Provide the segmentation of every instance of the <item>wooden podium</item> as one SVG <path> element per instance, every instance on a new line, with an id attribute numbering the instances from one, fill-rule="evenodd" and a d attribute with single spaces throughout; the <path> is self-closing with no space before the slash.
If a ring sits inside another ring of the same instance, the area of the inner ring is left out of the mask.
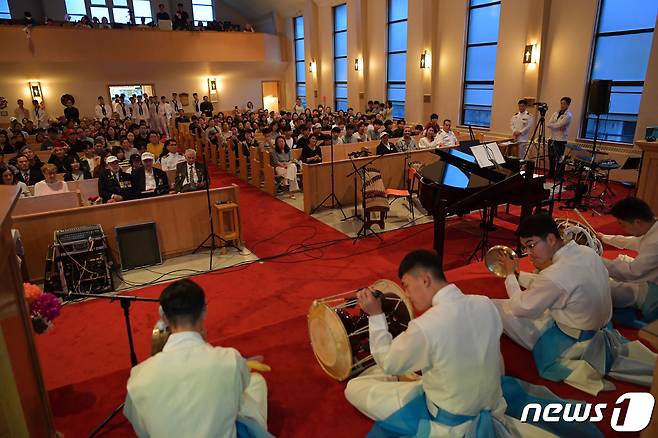
<path id="1" fill-rule="evenodd" d="M 14 242 L 11 233 L 12 222 L 11 214 L 19 194 L 18 186 L 1 185 L 0 191 L 0 276 L 3 280 L 0 284 L 0 389 L 0 436 L 19 437 L 55 437 L 56 435 L 49 403 L 42 376 L 26 304 L 23 298 L 22 278 L 17 259 Z"/>
<path id="2" fill-rule="evenodd" d="M 658 187 L 658 142 L 636 141 L 637 146 L 642 149 L 643 153 L 642 163 L 640 173 L 637 189 L 637 196 L 649 204 L 654 214 L 658 214 L 658 190 L 655 189 Z"/>

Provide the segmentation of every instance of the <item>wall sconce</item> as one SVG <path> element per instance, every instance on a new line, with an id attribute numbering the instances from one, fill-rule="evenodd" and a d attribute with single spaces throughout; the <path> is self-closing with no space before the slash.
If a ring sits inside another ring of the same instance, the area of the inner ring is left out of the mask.
<path id="1" fill-rule="evenodd" d="M 218 90 L 219 92 L 217 78 L 212 77 L 214 78 L 209 78 L 207 79 L 208 83 L 208 92 L 210 101 L 217 101 L 218 99 Z"/>
<path id="2" fill-rule="evenodd" d="M 523 63 L 526 64 L 531 64 L 529 63 L 537 64 L 539 59 L 539 49 L 537 44 L 532 44 L 530 45 L 526 45 L 524 50 Z"/>
<path id="3" fill-rule="evenodd" d="M 313 59 L 309 64 L 309 72 L 311 73 L 315 73 L 316 71 L 316 61 Z"/>
<path id="4" fill-rule="evenodd" d="M 422 54 L 421 53 L 420 64 L 420 68 L 423 69 L 429 69 L 431 66 L 431 57 L 427 50 L 424 50 Z"/>
<path id="5" fill-rule="evenodd" d="M 32 100 L 37 100 L 40 104 L 43 100 L 43 95 L 41 86 L 40 82 L 29 82 L 30 94 L 32 98 Z"/>
<path id="6" fill-rule="evenodd" d="M 357 71 L 359 71 L 359 59 L 357 58 L 355 58 L 354 70 Z"/>

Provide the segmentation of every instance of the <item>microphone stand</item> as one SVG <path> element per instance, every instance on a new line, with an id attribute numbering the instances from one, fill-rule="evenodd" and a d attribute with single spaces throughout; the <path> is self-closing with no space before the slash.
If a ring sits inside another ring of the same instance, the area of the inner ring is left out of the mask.
<path id="1" fill-rule="evenodd" d="M 131 368 L 135 367 L 138 363 L 137 356 L 135 352 L 130 319 L 130 309 L 131 303 L 135 301 L 142 302 L 159 302 L 159 298 L 151 298 L 134 296 L 120 295 L 89 294 L 83 293 L 67 294 L 63 292 L 50 292 L 59 297 L 69 297 L 73 296 L 81 298 L 100 298 L 108 300 L 111 302 L 115 301 L 119 301 L 123 312 L 126 331 L 128 339 L 129 353 Z M 87 437 L 92 438 L 98 434 L 124 407 L 125 403 L 123 402 L 113 410 L 110 415 L 103 420 Z"/>
<path id="2" fill-rule="evenodd" d="M 333 210 L 337 204 L 345 220 L 346 216 L 345 213 L 340 202 L 335 194 L 334 166 L 334 141 L 332 136 L 330 141 L 331 161 L 330 165 L 331 181 L 331 193 L 317 206 L 309 213 L 312 215 L 329 200 L 331 200 L 331 207 Z"/>

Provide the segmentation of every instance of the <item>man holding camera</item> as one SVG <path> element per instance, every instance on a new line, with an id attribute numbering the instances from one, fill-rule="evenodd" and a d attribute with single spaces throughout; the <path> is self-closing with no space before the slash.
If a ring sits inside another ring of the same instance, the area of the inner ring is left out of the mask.
<path id="1" fill-rule="evenodd" d="M 560 110 L 554 113 L 546 124 L 550 131 L 550 136 L 548 144 L 549 154 L 549 177 L 554 178 L 559 177 L 561 173 L 559 169 L 568 139 L 568 130 L 572 120 L 572 114 L 569 108 L 571 101 L 571 97 L 562 97 L 560 101 Z"/>

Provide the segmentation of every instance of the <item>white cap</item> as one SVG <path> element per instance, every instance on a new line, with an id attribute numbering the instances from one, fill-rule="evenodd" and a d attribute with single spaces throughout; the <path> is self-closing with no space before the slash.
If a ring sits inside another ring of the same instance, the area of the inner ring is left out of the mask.
<path id="1" fill-rule="evenodd" d="M 155 158 L 153 154 L 149 152 L 144 152 L 143 154 L 142 152 L 141 159 L 142 161 L 147 160 L 154 160 Z"/>
<path id="2" fill-rule="evenodd" d="M 115 156 L 111 155 L 107 157 L 105 161 L 108 165 L 109 164 L 113 162 L 118 161 L 118 158 Z"/>

